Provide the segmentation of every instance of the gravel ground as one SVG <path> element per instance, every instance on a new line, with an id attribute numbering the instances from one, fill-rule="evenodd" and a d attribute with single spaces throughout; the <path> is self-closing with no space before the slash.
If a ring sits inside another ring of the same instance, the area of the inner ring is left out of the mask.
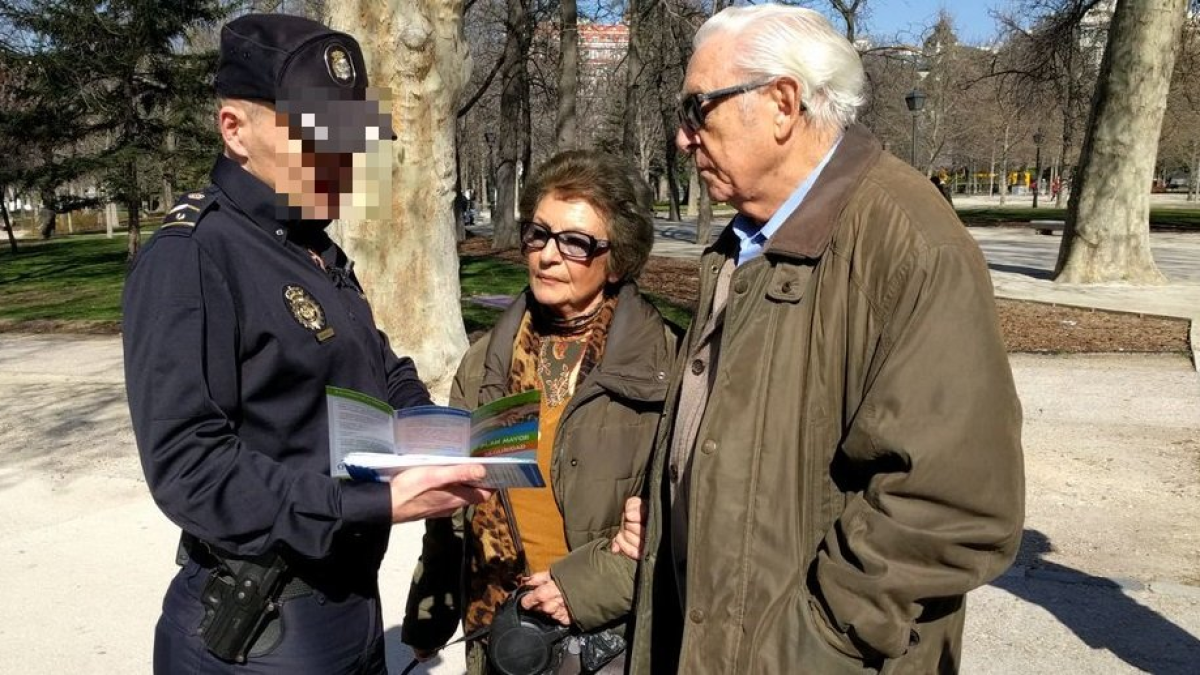
<path id="1" fill-rule="evenodd" d="M 989 675 L 1016 673 L 1195 673 L 1200 657 L 1200 473 L 1200 378 L 1184 357 L 1172 355 L 1012 355 L 1012 365 L 1025 412 L 1027 515 L 1025 545 L 1011 574 L 970 594 L 962 672 Z M 0 662 L 4 673 L 148 673 L 152 633 L 172 565 L 177 530 L 158 512 L 145 487 L 129 430 L 121 377 L 119 341 L 109 336 L 28 336 L 0 335 L 0 489 L 0 569 L 5 569 L 5 601 L 0 604 Z M 398 641 L 398 625 L 421 534 L 419 524 L 396 528 L 381 582 L 392 672 L 402 669 L 409 653 Z M 461 650 L 450 650 L 431 672 L 446 675 L 462 672 Z"/>

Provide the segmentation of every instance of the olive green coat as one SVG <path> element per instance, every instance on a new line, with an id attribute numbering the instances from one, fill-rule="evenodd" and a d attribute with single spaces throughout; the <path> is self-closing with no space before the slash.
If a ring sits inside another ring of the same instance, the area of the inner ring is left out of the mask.
<path id="1" fill-rule="evenodd" d="M 996 317 L 990 277 L 979 249 L 929 180 L 883 150 L 866 129 L 852 126 L 801 206 L 771 239 L 763 255 L 737 268 L 731 279 L 717 368 L 692 455 L 685 610 L 679 611 L 662 491 L 679 381 L 710 312 L 718 270 L 737 247 L 729 227 L 702 259 L 699 307 L 676 367 L 650 476 L 646 554 L 639 578 L 630 672 L 641 675 L 726 673 L 732 675 L 954 672 L 958 667 L 965 593 L 999 575 L 1013 560 L 1022 532 L 1024 491 L 1020 408 Z"/>
<path id="2" fill-rule="evenodd" d="M 625 500 L 641 491 L 666 391 L 667 377 L 677 345 L 677 333 L 629 282 L 621 288 L 602 359 L 577 387 L 561 418 L 552 454 L 550 484 L 563 519 L 569 554 L 551 566 L 551 574 L 560 587 L 576 625 L 586 631 L 624 620 L 631 609 L 636 562 L 608 551 L 612 536 L 618 531 Z M 463 519 L 428 520 L 422 556 L 415 574 L 403 628 L 404 643 L 427 649 L 443 644 L 455 631 L 465 608 L 461 593 L 464 565 Z M 514 339 L 527 303 L 524 294 L 502 316 L 491 332 L 472 346 L 462 360 L 451 393 L 451 405 L 470 409 L 505 396 Z"/>

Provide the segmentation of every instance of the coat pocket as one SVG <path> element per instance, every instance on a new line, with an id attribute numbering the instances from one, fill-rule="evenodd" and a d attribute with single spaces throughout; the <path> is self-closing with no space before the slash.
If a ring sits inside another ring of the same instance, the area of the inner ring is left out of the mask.
<path id="1" fill-rule="evenodd" d="M 622 510 L 626 499 L 636 494 L 641 482 L 641 476 L 621 479 L 603 478 L 576 482 L 576 490 L 570 494 L 563 506 L 564 525 L 569 543 L 572 549 L 594 539 L 614 536 L 620 527 Z"/>
<path id="2" fill-rule="evenodd" d="M 629 423 L 609 424 L 572 433 L 567 439 L 564 458 L 571 471 L 576 472 L 581 483 L 596 480 L 610 481 L 633 478 L 643 473 L 649 458 L 653 437 L 655 419 L 646 415 Z"/>
<path id="3" fill-rule="evenodd" d="M 816 602 L 805 589 L 794 589 L 765 612 L 756 625 L 754 641 L 747 643 L 751 649 L 740 656 L 744 660 L 739 666 L 746 672 L 767 674 L 818 673 L 822 675 L 860 675 L 877 672 L 865 666 L 861 660 L 835 646 L 836 638 L 831 629 L 821 625 L 824 620 L 817 612 Z"/>
<path id="4" fill-rule="evenodd" d="M 797 595 L 795 610 L 800 613 L 803 624 L 803 647 L 801 660 L 812 665 L 804 672 L 812 672 L 861 675 L 865 673 L 876 673 L 877 669 L 865 665 L 846 635 L 842 634 L 829 624 L 818 603 L 806 590 L 802 589 Z"/>

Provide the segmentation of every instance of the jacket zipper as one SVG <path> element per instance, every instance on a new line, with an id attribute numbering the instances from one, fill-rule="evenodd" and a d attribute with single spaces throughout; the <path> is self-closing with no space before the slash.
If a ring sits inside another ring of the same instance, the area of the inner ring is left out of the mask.
<path id="1" fill-rule="evenodd" d="M 558 429 L 562 429 L 572 414 L 584 403 L 599 396 L 601 388 L 586 381 L 590 376 L 582 383 L 586 386 L 585 395 L 580 395 L 578 391 L 573 395 L 559 420 Z M 563 518 L 564 528 L 563 535 L 566 540 L 564 507 L 554 486 L 557 484 L 553 479 L 554 468 L 561 455 L 560 435 L 556 432 L 554 445 L 551 449 L 551 455 L 549 484 L 556 507 Z"/>

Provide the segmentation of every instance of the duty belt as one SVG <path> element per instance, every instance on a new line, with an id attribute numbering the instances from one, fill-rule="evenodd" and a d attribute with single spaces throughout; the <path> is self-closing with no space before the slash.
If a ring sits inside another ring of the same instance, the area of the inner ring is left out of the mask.
<path id="1" fill-rule="evenodd" d="M 176 558 L 176 564 L 183 567 L 191 559 L 204 568 L 224 573 L 230 573 L 228 561 L 244 559 L 226 553 L 186 532 L 182 532 Z M 293 575 L 283 588 L 277 601 L 281 602 L 313 594 L 314 588 L 303 579 Z"/>

